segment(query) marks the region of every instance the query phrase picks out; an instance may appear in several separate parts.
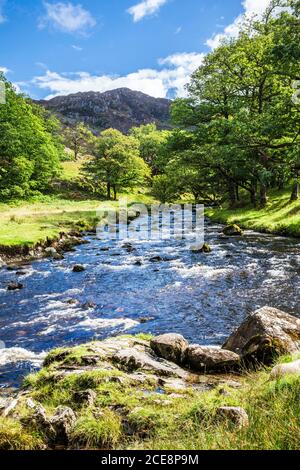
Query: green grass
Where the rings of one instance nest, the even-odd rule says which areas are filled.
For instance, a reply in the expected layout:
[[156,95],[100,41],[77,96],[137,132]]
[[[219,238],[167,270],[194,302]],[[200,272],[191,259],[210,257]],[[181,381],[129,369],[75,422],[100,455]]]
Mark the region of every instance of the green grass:
[[[43,197],[42,200],[30,202],[17,202],[9,204],[0,203],[0,246],[21,246],[26,245],[31,246],[44,241],[48,238],[52,239],[58,236],[61,231],[67,232],[77,227],[78,222],[85,222],[87,226],[94,226],[98,211],[110,208],[118,208],[118,202],[110,201],[102,201],[94,199],[78,200],[72,200],[64,197],[56,196]],[[124,194],[128,199],[129,205],[135,202],[149,204],[154,200],[145,194],[134,193],[128,195]]]
[[[242,377],[238,377],[240,388],[221,385],[215,389],[203,393],[192,388],[178,392],[173,390],[167,390],[165,395],[156,394],[157,381],[149,376],[149,381],[139,385],[128,376],[113,366],[79,374],[71,374],[63,378],[56,369],[58,365],[67,365],[74,360],[81,364],[81,359],[91,351],[92,344],[69,350],[62,356],[63,349],[51,354],[52,363],[37,374],[28,376],[24,385],[34,400],[40,402],[50,416],[58,405],[70,406],[77,413],[77,422],[71,433],[71,448],[84,449],[203,450],[242,450],[247,449],[264,450],[300,450],[300,377],[292,376],[276,381],[270,381],[270,369],[247,373]],[[42,431],[26,426],[26,413],[20,404],[19,412],[21,425],[14,421],[1,419],[0,424],[0,448],[33,448],[42,444],[44,438]],[[248,412],[250,426],[240,430],[226,420],[217,418],[216,411],[219,406],[241,406]],[[97,396],[93,406],[83,403],[78,404],[74,397],[78,391],[93,390]],[[283,357],[279,362],[288,362],[296,358]],[[225,389],[227,394],[219,393]]]
[[291,189],[284,191],[276,191],[270,192],[269,202],[266,208],[260,209],[255,209],[250,205],[245,204],[243,207],[231,210],[225,207],[220,209],[207,209],[206,214],[213,220],[222,223],[238,223],[242,228],[251,229],[264,232],[297,237],[300,237],[300,200],[295,202],[290,202]]
[[85,160],[81,159],[82,160],[74,161],[67,161],[62,163],[63,173],[63,177],[65,180],[69,180],[74,181],[80,174],[80,172]]

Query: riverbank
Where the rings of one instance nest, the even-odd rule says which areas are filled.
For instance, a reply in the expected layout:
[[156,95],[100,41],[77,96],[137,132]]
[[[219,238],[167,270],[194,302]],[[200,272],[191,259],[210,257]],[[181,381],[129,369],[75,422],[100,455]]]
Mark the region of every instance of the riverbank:
[[226,207],[222,208],[215,208],[207,209],[206,214],[213,221],[226,224],[231,224],[235,223],[246,229],[273,234],[296,237],[300,237],[300,201],[290,202],[291,191],[271,192],[267,207],[262,209],[254,209],[253,206],[241,203],[242,207],[230,210]]
[[[52,196],[36,202],[17,202],[9,204],[0,204],[0,256],[3,260],[13,262],[18,260],[38,257],[36,250],[40,253],[54,242],[61,239],[61,234],[67,234],[78,233],[91,230],[94,230],[99,220],[99,212],[112,209],[118,209],[118,201],[93,200],[73,201],[69,199]],[[127,198],[129,205],[136,203],[148,203],[153,201],[152,197],[142,194],[122,195]]]
[[[0,401],[0,450],[57,449],[189,450],[299,450],[300,444],[299,401],[300,375],[276,376],[271,365],[255,372],[247,371],[205,374],[183,368],[160,356],[170,357],[170,351],[177,353],[184,345],[184,338],[168,334],[154,339],[148,335],[118,337],[73,348],[58,349],[49,353],[40,372],[29,376],[25,380],[22,392],[13,398]],[[211,365],[211,353],[217,359],[218,353],[205,347],[201,353]],[[277,364],[289,364],[300,355],[294,354],[278,359]],[[152,349],[155,342],[159,360]],[[189,349],[195,353],[195,346]]]

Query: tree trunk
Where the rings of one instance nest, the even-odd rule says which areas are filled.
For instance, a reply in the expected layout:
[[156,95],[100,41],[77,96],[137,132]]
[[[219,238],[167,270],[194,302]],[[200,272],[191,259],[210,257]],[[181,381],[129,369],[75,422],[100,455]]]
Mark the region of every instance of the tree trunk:
[[107,183],[107,198],[110,199],[111,199],[111,184],[109,183]]
[[251,202],[256,209],[257,205],[257,183],[255,182],[253,182],[251,186],[250,192],[250,196]]
[[239,185],[236,185],[236,199],[239,203],[240,199],[239,190]]
[[114,201],[118,200],[117,199],[117,192],[116,187],[117,186],[113,185],[113,189]]
[[230,182],[228,185],[228,189],[230,205],[230,208],[234,208],[236,206],[237,200],[236,189],[234,183]]
[[299,198],[299,189],[300,189],[299,185],[299,181],[295,181],[292,191],[291,197],[291,201],[297,201]]
[[266,185],[262,183],[260,186],[260,205],[261,207],[265,207],[267,204],[267,189]]

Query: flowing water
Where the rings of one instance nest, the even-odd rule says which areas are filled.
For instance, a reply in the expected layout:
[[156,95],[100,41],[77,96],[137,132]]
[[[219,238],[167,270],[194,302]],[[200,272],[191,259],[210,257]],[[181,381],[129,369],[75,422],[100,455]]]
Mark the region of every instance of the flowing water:
[[[207,222],[205,232],[206,240],[213,248],[212,254],[193,254],[185,240],[146,241],[133,243],[136,251],[128,252],[123,242],[102,241],[91,235],[86,237],[89,243],[76,248],[76,252],[66,253],[63,261],[41,260],[21,268],[25,273],[21,278],[14,272],[3,269],[0,273],[0,341],[4,342],[0,351],[0,388],[18,386],[23,376],[39,367],[46,352],[55,347],[74,345],[123,333],[152,333],[177,332],[183,334],[189,341],[209,345],[220,345],[241,322],[249,312],[266,305],[277,307],[296,315],[300,314],[298,302],[300,265],[300,244],[298,240],[247,232],[243,238],[226,238],[221,236],[222,226]],[[7,283],[17,280],[25,285],[20,291],[7,292]],[[87,269],[81,273],[71,272],[74,264],[83,264]],[[150,261],[153,256],[159,256],[164,260],[156,263]]]

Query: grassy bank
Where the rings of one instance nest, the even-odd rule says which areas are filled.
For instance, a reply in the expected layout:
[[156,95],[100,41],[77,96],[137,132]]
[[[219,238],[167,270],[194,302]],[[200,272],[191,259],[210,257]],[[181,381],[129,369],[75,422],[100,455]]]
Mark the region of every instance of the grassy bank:
[[243,228],[283,235],[287,235],[296,237],[300,237],[300,201],[290,202],[291,190],[278,192],[270,192],[268,206],[262,209],[254,209],[253,206],[242,203],[242,207],[231,210],[226,207],[219,209],[209,209],[205,212],[213,220],[222,223],[237,223]]
[[[76,228],[94,226],[97,218],[97,211],[118,206],[118,202],[94,199],[73,187],[69,185],[70,181],[74,182],[79,173],[81,164],[80,162],[65,162],[63,168],[59,188],[51,194],[47,196],[41,196],[30,201],[16,201],[9,203],[0,203],[0,246],[32,246],[39,242],[43,242],[48,238],[52,239],[58,236],[60,232],[66,232]],[[137,191],[135,193],[127,194],[122,194],[128,198],[129,205],[135,202],[144,203],[149,203],[153,201],[152,197],[143,192]]]
[[[26,390],[35,402],[43,405],[48,416],[52,414],[57,406],[71,407],[76,413],[76,422],[69,437],[72,449],[145,449],[158,450],[247,449],[284,450],[300,449],[300,405],[299,401],[300,383],[300,376],[290,376],[284,379],[270,381],[270,369],[250,373],[242,377],[227,377],[228,385],[221,384],[212,390],[201,392],[191,387],[184,389],[165,388],[164,394],[157,393],[157,381],[151,375],[147,381],[140,382],[113,365],[108,369],[99,365],[96,370],[76,373],[76,366],[82,368],[87,356],[91,362],[92,344],[68,350],[58,350],[49,356],[47,367],[37,374],[29,376],[25,381]],[[46,442],[42,427],[38,427],[29,418],[30,411],[20,401],[17,412],[18,419],[0,418],[0,449],[23,449],[44,448]],[[217,416],[216,411],[219,406],[237,406],[245,409],[249,417],[249,426],[241,428]],[[78,400],[86,392],[94,394],[93,405]],[[61,368],[67,366],[69,372],[66,376],[61,373]],[[239,387],[231,385],[232,379],[236,379],[240,383]],[[289,362],[293,358],[285,357],[278,362]],[[211,381],[208,375],[205,380]]]

